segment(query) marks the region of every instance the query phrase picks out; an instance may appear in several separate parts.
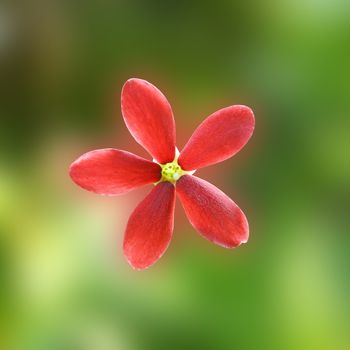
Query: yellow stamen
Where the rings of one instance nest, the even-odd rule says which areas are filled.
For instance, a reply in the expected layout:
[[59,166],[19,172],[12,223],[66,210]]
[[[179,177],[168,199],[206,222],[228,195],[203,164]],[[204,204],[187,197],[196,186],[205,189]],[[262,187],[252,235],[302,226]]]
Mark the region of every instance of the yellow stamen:
[[159,164],[162,170],[161,171],[162,178],[156,183],[154,184],[157,184],[161,182],[169,182],[173,184],[175,184],[177,180],[178,180],[184,175],[188,174],[192,174],[193,172],[184,171],[178,163],[176,158],[173,162],[171,162],[164,164]]
[[166,181],[170,182],[174,184],[180,177],[186,173],[186,172],[182,170],[182,169],[178,164],[176,159],[172,162],[164,164],[160,164],[162,171],[161,170],[162,177],[160,181]]

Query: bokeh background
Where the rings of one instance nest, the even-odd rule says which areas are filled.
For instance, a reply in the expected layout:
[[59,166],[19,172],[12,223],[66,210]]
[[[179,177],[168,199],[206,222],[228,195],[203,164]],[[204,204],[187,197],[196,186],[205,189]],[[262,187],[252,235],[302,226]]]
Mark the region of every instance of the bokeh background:
[[[350,348],[349,204],[350,196],[350,2],[346,0],[195,1],[191,0],[163,1],[109,0],[61,1],[40,0],[4,1],[0,4],[1,123],[0,132],[0,348],[6,350],[270,349],[343,350]],[[202,239],[187,222],[181,207],[177,205],[174,239],[168,251],[156,265],[143,272],[132,271],[122,256],[123,232],[130,212],[149,190],[150,186],[120,197],[102,197],[82,191],[70,181],[67,171],[70,163],[82,153],[92,149],[112,147],[130,150],[140,155],[148,156],[132,139],[122,121],[120,109],[120,89],[129,77],[139,77],[151,81],[165,93],[173,107],[177,122],[178,144],[180,150],[199,122],[215,110],[233,104],[245,104],[252,107],[256,115],[256,129],[252,139],[238,155],[226,162],[198,172],[232,197],[246,213],[250,221],[251,233],[249,243],[235,250],[225,250]]]

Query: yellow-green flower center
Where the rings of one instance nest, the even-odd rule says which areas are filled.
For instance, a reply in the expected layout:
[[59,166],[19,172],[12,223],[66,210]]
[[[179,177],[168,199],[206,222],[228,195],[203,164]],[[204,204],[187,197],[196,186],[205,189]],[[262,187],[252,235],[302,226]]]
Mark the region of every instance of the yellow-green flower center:
[[186,171],[182,170],[182,169],[179,164],[178,166],[177,159],[172,162],[164,164],[160,164],[160,165],[162,169],[161,173],[162,177],[160,181],[166,181],[170,182],[174,184],[179,178],[187,173]]

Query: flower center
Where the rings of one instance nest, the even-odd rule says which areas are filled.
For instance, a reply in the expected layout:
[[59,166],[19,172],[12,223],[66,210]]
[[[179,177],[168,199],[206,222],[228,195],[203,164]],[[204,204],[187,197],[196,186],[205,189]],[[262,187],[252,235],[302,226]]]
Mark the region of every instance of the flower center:
[[186,171],[182,170],[182,169],[178,164],[176,159],[172,162],[164,164],[160,164],[162,171],[161,170],[162,177],[160,181],[166,181],[170,182],[174,184],[179,178],[187,173]]

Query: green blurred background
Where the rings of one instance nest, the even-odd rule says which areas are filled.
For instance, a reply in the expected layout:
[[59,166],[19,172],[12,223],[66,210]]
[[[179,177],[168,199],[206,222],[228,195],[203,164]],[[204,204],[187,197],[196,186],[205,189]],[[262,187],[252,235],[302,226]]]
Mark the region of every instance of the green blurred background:
[[[344,0],[191,1],[87,0],[83,1],[5,0],[0,5],[1,120],[0,135],[0,348],[6,350],[270,349],[343,350],[350,348],[349,204],[350,198],[350,1]],[[249,243],[235,250],[226,250],[215,246],[198,236],[185,219],[181,206],[177,206],[174,240],[168,251],[156,265],[143,272],[133,271],[125,261],[122,252],[123,233],[129,214],[151,187],[141,189],[121,197],[102,197],[82,191],[70,181],[67,171],[70,163],[82,153],[92,149],[110,147],[127,149],[145,157],[145,153],[130,137],[121,117],[120,92],[123,82],[132,76],[150,80],[165,93],[173,107],[177,122],[178,144],[180,150],[199,122],[217,109],[233,104],[248,104],[256,113],[256,132],[246,147],[233,159],[198,173],[229,194],[247,214],[252,229]]]

